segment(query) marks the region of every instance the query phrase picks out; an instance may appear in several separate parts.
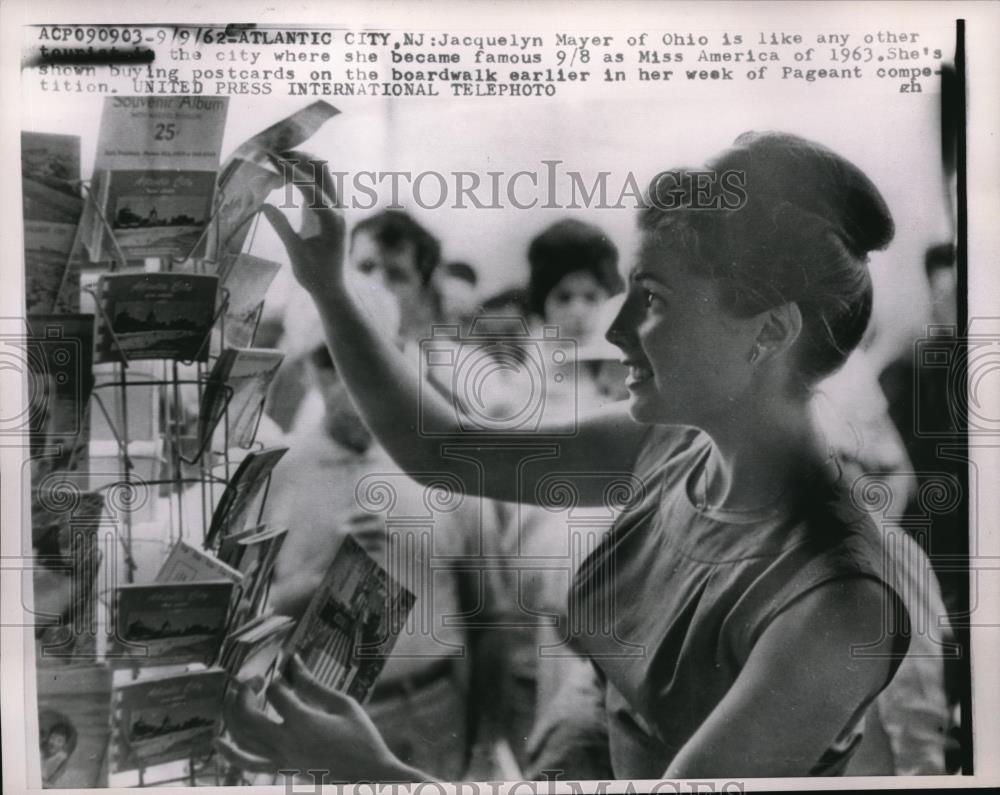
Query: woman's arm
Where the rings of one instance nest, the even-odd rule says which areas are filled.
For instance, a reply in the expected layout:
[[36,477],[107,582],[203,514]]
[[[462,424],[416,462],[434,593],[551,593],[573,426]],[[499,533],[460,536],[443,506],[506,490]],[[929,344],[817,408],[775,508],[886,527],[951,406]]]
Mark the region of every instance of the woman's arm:
[[[320,231],[307,239],[294,232],[285,216],[276,208],[265,204],[264,211],[287,249],[296,278],[312,296],[320,315],[329,349],[355,403],[372,432],[403,470],[418,480],[430,482],[443,473],[459,478],[465,492],[500,500],[534,502],[538,478],[555,470],[595,473],[631,473],[645,428],[633,422],[624,406],[617,406],[572,425],[540,429],[537,433],[505,435],[502,445],[486,443],[473,448],[476,438],[463,431],[454,406],[421,380],[418,372],[350,295],[344,272],[345,224],[341,214],[331,207],[315,207],[310,190],[303,193],[310,205],[302,213],[314,215]],[[333,182],[325,166],[311,177],[296,163],[315,159],[298,155],[291,168],[299,188],[325,188],[323,195],[331,196]],[[483,463],[479,473],[470,464],[446,455],[445,445],[465,444],[465,453]],[[598,504],[604,496],[602,486],[579,496],[583,504]],[[547,448],[549,461],[544,465],[520,469],[525,459],[538,456]]]
[[[775,618],[760,637],[732,688],[678,753],[664,774],[665,778],[806,776],[857,712],[887,684],[896,639],[884,629],[882,606],[887,595],[883,586],[869,578],[833,581],[817,587]],[[882,644],[877,650],[866,646],[864,657],[853,650],[875,638],[882,638]]]

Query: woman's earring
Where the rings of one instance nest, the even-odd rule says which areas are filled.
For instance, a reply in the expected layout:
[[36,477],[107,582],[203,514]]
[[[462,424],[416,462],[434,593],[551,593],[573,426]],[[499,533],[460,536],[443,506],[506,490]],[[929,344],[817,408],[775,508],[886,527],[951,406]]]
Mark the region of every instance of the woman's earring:
[[755,363],[759,356],[760,352],[760,347],[759,343],[755,343],[750,352],[748,359],[751,364]]

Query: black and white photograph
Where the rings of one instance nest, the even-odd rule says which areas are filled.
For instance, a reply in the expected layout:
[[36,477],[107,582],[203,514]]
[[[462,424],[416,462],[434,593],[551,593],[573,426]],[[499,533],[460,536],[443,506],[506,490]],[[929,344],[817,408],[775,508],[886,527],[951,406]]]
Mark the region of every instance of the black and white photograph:
[[[995,2],[518,0],[169,4],[7,0],[0,8],[3,158],[17,167],[2,201],[0,476],[3,788],[239,787],[285,794],[343,784],[359,792],[675,792],[983,787],[1000,785],[1000,690],[993,675],[1000,642],[996,477],[1000,474],[1000,230],[999,6]],[[82,501],[102,506],[86,524],[86,549],[66,550]],[[212,693],[187,699],[184,682],[210,683]],[[37,504],[60,478],[75,487]]]

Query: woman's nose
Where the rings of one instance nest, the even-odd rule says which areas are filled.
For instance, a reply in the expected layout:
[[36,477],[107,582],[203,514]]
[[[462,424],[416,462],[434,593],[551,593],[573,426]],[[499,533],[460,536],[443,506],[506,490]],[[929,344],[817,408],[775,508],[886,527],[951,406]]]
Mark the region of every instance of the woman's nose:
[[608,327],[605,337],[609,343],[621,348],[634,332],[636,321],[636,299],[629,294],[624,301]]

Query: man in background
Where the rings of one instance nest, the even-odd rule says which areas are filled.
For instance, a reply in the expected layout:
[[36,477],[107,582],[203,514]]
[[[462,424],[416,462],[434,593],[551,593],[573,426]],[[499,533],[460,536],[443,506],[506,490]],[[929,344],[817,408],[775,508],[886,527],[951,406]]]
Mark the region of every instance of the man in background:
[[[288,315],[285,331],[291,358],[299,361],[304,397],[296,408],[290,432],[279,442],[290,449],[274,472],[263,518],[267,524],[289,529],[271,580],[270,605],[276,613],[299,616],[320,584],[347,533],[418,599],[365,708],[399,758],[444,780],[458,780],[465,774],[475,737],[479,699],[471,694],[477,647],[476,633],[464,627],[459,615],[476,613],[485,587],[470,559],[481,556],[482,504],[471,498],[446,498],[449,505],[438,510],[424,487],[402,474],[367,429],[337,373],[313,313],[303,311]],[[441,257],[438,240],[404,211],[384,210],[364,220],[351,229],[348,277],[359,299],[387,335],[410,347],[429,335],[440,308],[432,279]],[[391,495],[385,505],[376,505],[379,495]]]
[[[373,293],[380,293],[374,300],[376,305],[387,296],[391,297],[398,313],[398,338],[405,344],[414,344],[430,335],[430,326],[440,318],[439,300],[434,283],[434,275],[440,261],[440,244],[436,237],[404,211],[383,210],[354,225],[350,235],[348,271],[364,304]],[[310,302],[304,307],[297,304],[285,313],[283,334],[275,347],[285,350],[286,358],[272,385],[267,403],[267,414],[285,433],[297,425],[305,412],[318,413],[318,401],[309,395],[306,362],[315,333],[316,316]]]
[[349,268],[357,274],[373,279],[395,298],[400,310],[400,337],[406,341],[418,341],[430,335],[430,325],[440,318],[440,303],[433,279],[441,257],[440,243],[434,236],[407,213],[399,210],[384,210],[363,220],[352,229],[349,248]]
[[[283,440],[290,449],[273,473],[264,522],[289,529],[277,561],[270,591],[270,606],[279,614],[299,617],[322,581],[345,534],[349,534],[398,581],[417,596],[416,604],[365,707],[394,753],[409,764],[445,780],[459,780],[465,772],[475,738],[479,701],[470,691],[476,657],[476,633],[466,629],[459,616],[476,612],[482,589],[479,571],[468,571],[469,559],[479,557],[482,526],[480,503],[470,498],[452,497],[458,507],[434,510],[424,487],[402,474],[366,428],[336,371],[324,342],[317,343],[308,357],[308,370],[323,403],[322,415],[305,421]],[[381,496],[391,495],[384,504],[376,504]],[[464,559],[465,570],[454,565]]]
[[465,326],[470,322],[478,307],[478,273],[469,263],[461,261],[450,261],[438,268],[435,274],[435,283],[440,302],[441,318],[443,322]]

